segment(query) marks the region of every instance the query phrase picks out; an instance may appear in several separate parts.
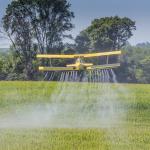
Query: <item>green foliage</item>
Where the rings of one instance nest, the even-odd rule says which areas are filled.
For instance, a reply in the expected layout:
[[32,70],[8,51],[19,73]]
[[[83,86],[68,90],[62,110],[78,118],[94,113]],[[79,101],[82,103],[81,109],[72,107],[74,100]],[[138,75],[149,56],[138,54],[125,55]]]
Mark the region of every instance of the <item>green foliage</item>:
[[61,47],[62,43],[62,38],[66,37],[66,34],[65,36],[64,32],[72,29],[73,27],[71,20],[74,16],[73,12],[71,12],[70,7],[71,6],[69,2],[67,2],[67,0],[31,0],[23,1],[25,0],[20,0],[18,1],[17,1],[21,6],[23,10],[26,14],[27,19],[32,27],[32,31],[34,35],[34,37],[37,42],[40,53],[58,53],[57,48]]
[[[32,60],[35,59],[36,50],[34,48],[33,41],[32,37],[33,37],[32,27],[28,19],[27,18],[27,14],[25,10],[25,9],[20,1],[12,1],[11,4],[9,4],[6,10],[6,14],[3,18],[3,26],[8,36],[12,42],[13,46],[11,49],[13,54],[12,54],[14,58],[12,60],[14,59],[13,65],[16,67],[12,66],[13,70],[17,69],[13,76],[18,73],[17,71],[21,68],[16,68],[19,62],[22,66],[25,74],[24,77],[29,80],[33,79],[32,69],[33,70],[32,64]],[[22,71],[21,69],[20,71]]]
[[[73,12],[70,11],[70,4],[65,0],[25,0],[27,1],[21,0],[16,1],[12,1],[7,7],[5,16],[3,18],[3,25],[4,29],[11,41],[13,46],[13,52],[16,57],[20,62],[23,67],[23,75],[26,80],[31,80],[36,79],[34,75],[36,71],[34,66],[36,59],[35,57],[38,52],[43,53],[60,53],[60,49],[62,49],[62,39],[65,35],[64,36],[64,32],[72,29],[73,25],[71,23],[71,19],[74,17]],[[46,63],[48,64],[48,60]]]
[[76,47],[76,51],[79,53],[87,53],[89,51],[90,45],[90,40],[88,34],[85,32],[87,31],[84,31],[80,32],[80,34],[76,37],[75,41]]
[[[15,54],[17,53],[13,51],[13,50],[12,48],[9,52],[1,54],[0,57],[0,80],[27,80],[27,77],[25,71],[26,71],[24,67],[24,65],[20,58],[21,57],[17,57],[19,56]],[[33,73],[33,77],[34,79],[38,78],[35,76],[38,75],[37,68],[38,64],[37,60],[33,60],[32,63],[32,67],[31,71],[35,73]]]
[[117,16],[113,17],[108,17],[97,19],[95,19],[87,29],[81,32],[79,36],[78,35],[76,39],[77,45],[81,47],[79,49],[83,47],[84,50],[84,47],[88,49],[90,43],[90,48],[91,48],[97,51],[113,50],[122,48],[126,43],[129,38],[133,35],[132,32],[132,31],[136,29],[135,24],[135,22],[128,18],[127,17],[121,18]]
[[2,61],[1,71],[1,75],[4,75],[1,78],[1,80],[14,80],[25,79],[22,76],[23,67],[20,62],[20,59],[16,57],[13,56],[15,55],[11,52],[10,52],[2,56],[0,56],[0,57]]
[[145,58],[143,58],[140,62],[141,74],[141,78],[143,78],[145,82],[143,83],[150,83],[150,53],[147,57],[146,55]]
[[0,55],[0,80],[4,80],[5,78],[5,73],[3,71],[4,60]]
[[149,67],[150,63],[150,46],[147,45],[149,44],[139,44],[136,46],[131,46],[129,45],[124,48],[122,57],[121,58],[121,66],[116,71],[119,81],[124,82],[131,82],[146,83],[150,83],[150,75],[149,77],[150,69]]

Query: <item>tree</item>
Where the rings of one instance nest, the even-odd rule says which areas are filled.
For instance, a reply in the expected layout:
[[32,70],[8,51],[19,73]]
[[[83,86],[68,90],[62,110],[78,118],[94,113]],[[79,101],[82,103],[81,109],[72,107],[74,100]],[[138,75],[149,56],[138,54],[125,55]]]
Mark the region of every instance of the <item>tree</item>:
[[[74,16],[73,12],[71,11],[70,10],[70,3],[67,2],[67,0],[29,0],[23,1],[25,0],[19,0],[24,7],[24,8],[27,13],[29,19],[31,23],[34,33],[35,39],[37,40],[39,51],[40,49],[40,53],[58,53],[57,48],[62,47],[62,39],[66,37],[65,32],[66,31],[71,30],[73,27],[71,20]],[[55,52],[54,50],[55,48]]]
[[129,45],[125,47],[124,48],[122,51],[123,54],[120,60],[121,60],[121,65],[116,71],[117,76],[120,83],[121,82],[144,83],[150,83],[150,75],[149,77],[150,70],[149,65],[150,67],[150,46],[149,46],[145,43],[141,43],[143,44],[138,44],[137,46],[133,46]]
[[108,17],[97,19],[95,19],[89,27],[84,31],[88,36],[88,37],[90,40],[90,44],[92,48],[98,51],[101,50],[101,51],[108,50],[113,50],[122,48],[126,43],[129,38],[133,35],[132,32],[132,31],[136,29],[135,24],[135,22],[128,18],[127,17],[121,18],[117,16],[113,17]]
[[76,51],[79,53],[83,53],[88,52],[88,51],[90,48],[90,40],[87,33],[84,31],[80,32],[80,34],[76,37],[75,41],[76,45]]
[[[20,58],[20,60],[24,66],[23,72],[25,73],[26,77],[26,79],[33,79],[34,70],[33,65],[34,60],[35,62],[35,56],[37,52],[44,53],[54,52],[53,53],[60,51],[60,47],[62,47],[62,37],[64,36],[64,32],[71,29],[74,26],[69,22],[71,22],[71,18],[74,17],[72,12],[70,10],[70,4],[65,0],[25,0],[27,1],[22,0],[18,0],[16,1],[12,1],[8,6],[6,10],[6,14],[3,18],[3,26],[6,32],[12,43],[14,52],[16,56]],[[57,51],[54,50],[59,50]]]
[[141,83],[150,83],[150,55],[146,56],[144,56],[146,57],[139,62],[140,64],[140,66],[138,72],[136,72],[137,78]]
[[33,48],[33,41],[32,37],[33,37],[32,27],[28,19],[27,18],[27,13],[24,11],[23,10],[21,3],[18,1],[11,1],[13,2],[9,5],[8,6],[6,10],[6,14],[3,18],[3,26],[5,30],[13,45],[13,46],[12,50],[18,60],[18,57],[24,66],[22,72],[24,72],[26,77],[25,78],[29,80],[33,79],[33,71],[32,62],[35,57],[36,52]]
[[3,71],[3,67],[4,61],[2,57],[1,56],[0,54],[0,80],[1,80],[5,79],[5,75]]

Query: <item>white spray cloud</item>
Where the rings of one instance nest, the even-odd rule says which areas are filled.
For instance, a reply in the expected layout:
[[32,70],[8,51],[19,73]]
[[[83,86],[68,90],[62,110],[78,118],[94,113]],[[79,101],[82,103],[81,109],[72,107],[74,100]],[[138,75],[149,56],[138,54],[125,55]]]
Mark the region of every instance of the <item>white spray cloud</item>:
[[[74,83],[62,82],[57,84],[58,85],[55,91],[50,97],[51,103],[41,103],[39,104],[26,106],[18,108],[13,108],[17,110],[10,114],[9,113],[0,118],[0,128],[44,128],[42,127],[57,128],[111,128],[119,123],[123,120],[125,115],[125,111],[122,106],[122,103],[120,102],[118,93],[117,88],[113,88],[112,84],[106,83]],[[100,76],[94,76],[96,81],[104,80],[103,75],[101,80]],[[109,80],[109,73],[105,70],[106,71],[101,73],[108,75],[105,78],[105,80]],[[62,73],[63,79],[68,80],[69,76],[65,76]],[[96,74],[99,73],[97,70]]]

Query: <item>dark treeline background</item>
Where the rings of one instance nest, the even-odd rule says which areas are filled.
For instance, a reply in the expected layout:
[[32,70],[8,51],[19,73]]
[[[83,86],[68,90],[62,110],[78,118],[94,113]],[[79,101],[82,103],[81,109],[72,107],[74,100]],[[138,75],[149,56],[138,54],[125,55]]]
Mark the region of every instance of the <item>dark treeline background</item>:
[[[0,38],[4,38],[4,34],[13,43],[9,49],[0,49],[0,80],[42,80],[45,73],[40,73],[38,70],[38,66],[42,64],[47,66],[51,65],[51,63],[55,66],[60,66],[64,65],[70,62],[63,60],[53,60],[52,62],[49,60],[37,60],[36,55],[37,53],[44,54],[52,53],[63,54],[86,53],[110,51],[121,49],[123,54],[120,59],[121,66],[115,70],[119,82],[142,83],[150,83],[150,43],[142,43],[135,46],[130,45],[128,41],[133,35],[133,31],[136,30],[136,22],[127,17],[123,17],[115,16],[99,18],[92,20],[89,26],[73,39],[72,35],[67,35],[65,31],[69,31],[75,26],[72,24],[72,20],[75,16],[74,14],[70,9],[70,3],[66,0],[21,0],[13,1],[9,4],[7,8],[4,16],[2,20],[2,27],[0,30]],[[64,43],[64,39],[69,38],[73,44],[68,43]],[[91,61],[97,65],[97,59]]]

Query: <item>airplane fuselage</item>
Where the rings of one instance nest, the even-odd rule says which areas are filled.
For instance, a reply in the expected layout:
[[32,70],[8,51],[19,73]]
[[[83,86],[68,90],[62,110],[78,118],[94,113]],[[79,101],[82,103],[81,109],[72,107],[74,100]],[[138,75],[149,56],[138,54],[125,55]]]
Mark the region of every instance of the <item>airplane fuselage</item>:
[[84,63],[81,58],[77,58],[77,59],[75,63],[76,64],[70,64],[65,66],[68,67],[73,67],[74,70],[86,70],[86,69],[91,67],[92,66],[94,65],[91,63]]

